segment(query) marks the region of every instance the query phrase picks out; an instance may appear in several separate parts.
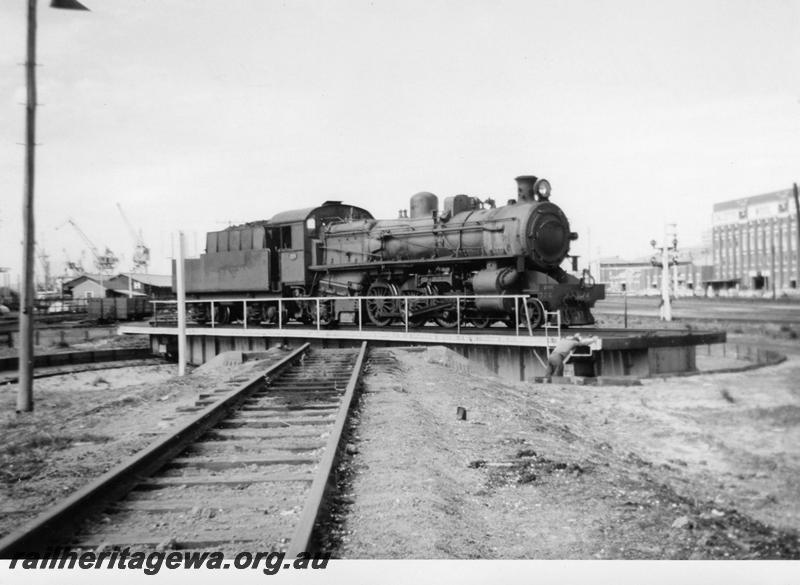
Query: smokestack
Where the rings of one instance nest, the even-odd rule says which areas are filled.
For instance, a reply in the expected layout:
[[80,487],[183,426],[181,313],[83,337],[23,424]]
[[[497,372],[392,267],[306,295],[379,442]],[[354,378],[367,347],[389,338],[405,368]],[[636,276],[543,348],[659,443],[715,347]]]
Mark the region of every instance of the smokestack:
[[521,202],[532,202],[536,200],[534,186],[538,179],[536,176],[528,175],[520,176],[515,179],[518,186],[518,200]]

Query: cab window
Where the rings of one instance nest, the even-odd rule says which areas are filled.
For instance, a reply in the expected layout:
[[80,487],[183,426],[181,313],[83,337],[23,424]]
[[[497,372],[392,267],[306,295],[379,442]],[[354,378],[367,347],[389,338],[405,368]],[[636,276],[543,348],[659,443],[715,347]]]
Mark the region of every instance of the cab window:
[[279,248],[284,249],[288,249],[292,248],[292,232],[290,224],[289,226],[281,226],[279,234]]

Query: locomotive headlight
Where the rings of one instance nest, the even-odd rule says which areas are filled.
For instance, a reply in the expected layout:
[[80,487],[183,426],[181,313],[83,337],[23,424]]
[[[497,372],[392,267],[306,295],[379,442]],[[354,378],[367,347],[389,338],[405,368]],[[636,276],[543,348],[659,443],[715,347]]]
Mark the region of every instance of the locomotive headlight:
[[548,180],[541,178],[543,179],[538,179],[534,185],[534,191],[538,196],[540,200],[548,200],[550,196],[551,192],[551,186]]

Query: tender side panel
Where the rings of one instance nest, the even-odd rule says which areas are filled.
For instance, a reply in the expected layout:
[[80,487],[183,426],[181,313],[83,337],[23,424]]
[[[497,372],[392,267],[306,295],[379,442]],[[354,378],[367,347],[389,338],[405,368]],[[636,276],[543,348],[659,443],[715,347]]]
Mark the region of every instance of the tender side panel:
[[[270,291],[270,281],[271,253],[265,227],[261,225],[231,228],[206,234],[206,253],[199,258],[185,260],[186,293],[266,293]],[[173,290],[177,289],[173,277]],[[175,271],[173,262],[173,276]]]
[[237,292],[269,292],[270,288],[269,276],[270,260],[270,251],[265,249],[221,252],[214,254],[206,254],[197,259],[187,259],[185,265],[186,293]]

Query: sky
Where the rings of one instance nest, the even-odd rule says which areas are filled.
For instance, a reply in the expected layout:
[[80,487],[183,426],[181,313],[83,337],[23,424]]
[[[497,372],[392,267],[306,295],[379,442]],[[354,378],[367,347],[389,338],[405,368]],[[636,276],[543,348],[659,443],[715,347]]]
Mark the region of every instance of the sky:
[[[63,272],[65,258],[78,259],[87,246],[67,221],[71,217],[101,251],[107,245],[123,259],[117,270],[129,270],[135,244],[117,208],[117,202],[152,250],[151,273],[168,273],[175,232],[185,231],[189,255],[202,252],[206,232],[335,199],[368,208],[376,217],[395,217],[415,192],[430,191],[441,197],[462,193],[504,201],[516,194],[515,176],[532,173],[552,182],[552,200],[563,208],[580,237],[572,249],[586,259],[615,255],[638,257],[650,252],[649,241],[663,237],[665,223],[677,223],[679,245],[697,245],[710,226],[713,202],[785,189],[800,179],[800,0],[637,0],[332,0],[168,0],[83,0],[92,12],[52,10],[44,0],[39,2],[36,203],[36,243],[50,256],[53,273]],[[22,265],[22,209],[24,172],[25,0],[0,1],[0,266],[10,267],[13,283]]]

